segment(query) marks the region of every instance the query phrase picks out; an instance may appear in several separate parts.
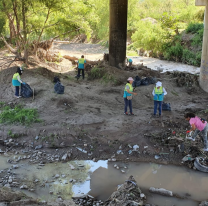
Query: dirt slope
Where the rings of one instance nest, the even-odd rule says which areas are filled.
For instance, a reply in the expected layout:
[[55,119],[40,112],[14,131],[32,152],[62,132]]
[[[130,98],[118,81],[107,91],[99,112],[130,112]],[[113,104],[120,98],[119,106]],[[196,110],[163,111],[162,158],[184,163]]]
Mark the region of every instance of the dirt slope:
[[[190,90],[185,87],[177,87],[176,80],[171,74],[161,74],[155,71],[153,72],[148,71],[149,75],[156,76],[158,80],[162,81],[164,86],[168,93],[165,98],[165,102],[170,102],[172,107],[172,112],[163,112],[162,118],[152,118],[153,108],[153,103],[152,92],[154,85],[142,86],[135,89],[138,95],[133,98],[133,111],[136,116],[127,116],[123,114],[124,103],[123,100],[123,91],[126,81],[129,76],[135,77],[137,75],[144,76],[148,73],[142,70],[134,71],[127,71],[109,67],[105,69],[123,84],[114,87],[112,83],[107,84],[100,80],[89,81],[80,79],[78,82],[74,77],[77,71],[73,70],[59,75],[62,83],[65,87],[65,93],[62,95],[55,94],[53,89],[54,85],[52,81],[54,76],[57,75],[48,69],[40,68],[36,65],[25,70],[22,79],[35,89],[35,100],[30,99],[16,99],[14,96],[14,89],[11,85],[12,76],[15,71],[13,67],[3,69],[0,74],[0,101],[15,104],[21,104],[28,108],[36,108],[38,111],[43,122],[34,124],[28,127],[17,125],[11,125],[1,124],[0,131],[0,139],[9,139],[8,131],[10,130],[14,133],[20,134],[18,140],[20,142],[26,141],[25,147],[30,147],[30,143],[34,141],[34,146],[42,144],[44,150],[52,151],[58,147],[63,154],[67,151],[72,152],[71,159],[110,159],[114,154],[117,159],[138,161],[145,160],[154,160],[154,155],[160,152],[169,152],[169,148],[161,146],[161,142],[157,143],[153,139],[154,134],[161,135],[171,131],[181,131],[185,133],[185,129],[188,128],[188,123],[184,121],[183,114],[187,111],[204,111],[207,107],[208,95],[198,87],[193,87],[193,91],[190,96]],[[171,153],[166,159],[160,160],[166,162],[179,163],[182,156],[181,152],[177,154]],[[136,144],[140,145],[140,154],[136,153],[129,154],[129,144],[132,146]],[[78,151],[75,146],[83,147],[89,154]],[[117,154],[116,151],[121,147],[124,154]],[[41,137],[36,141],[33,139],[37,136]],[[203,117],[208,117],[203,112]],[[148,145],[148,149],[143,148]]]

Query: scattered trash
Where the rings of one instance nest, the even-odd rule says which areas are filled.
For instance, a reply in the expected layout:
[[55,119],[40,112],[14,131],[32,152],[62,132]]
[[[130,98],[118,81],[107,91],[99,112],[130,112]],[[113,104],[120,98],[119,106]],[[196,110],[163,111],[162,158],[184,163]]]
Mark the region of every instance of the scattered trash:
[[173,192],[165,189],[163,188],[158,188],[150,187],[149,191],[153,193],[160,194],[161,195],[168,196],[172,197],[173,196]]
[[196,169],[202,172],[206,172],[207,174],[208,170],[207,160],[203,159],[205,158],[200,157],[196,157],[195,162],[194,160],[194,165]]
[[117,153],[118,154],[123,154],[122,150],[118,150]]
[[155,160],[160,159],[160,155],[155,155],[155,157],[153,158],[157,159]]
[[183,162],[190,161],[194,160],[196,158],[192,158],[192,156],[188,154],[187,156],[186,154],[185,158],[184,156],[182,160]]
[[144,149],[147,149],[148,147],[149,146],[144,146]]
[[84,153],[87,153],[87,151],[81,148],[77,147],[76,147],[78,150]]
[[133,147],[133,151],[138,151],[139,147],[138,145],[134,145]]

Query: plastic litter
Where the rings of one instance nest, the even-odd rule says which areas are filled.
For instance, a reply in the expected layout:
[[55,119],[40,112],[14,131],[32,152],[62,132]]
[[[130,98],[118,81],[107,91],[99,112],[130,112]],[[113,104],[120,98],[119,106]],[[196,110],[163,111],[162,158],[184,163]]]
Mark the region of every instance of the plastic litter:
[[160,155],[155,155],[155,157],[153,158],[157,159],[155,160],[160,159]]
[[171,107],[170,103],[167,103],[163,102],[162,105],[162,110],[165,111],[171,111]]
[[138,151],[139,147],[138,145],[134,145],[133,147],[133,151]]
[[64,86],[60,83],[62,82],[58,82],[54,85],[54,89],[57,94],[64,94]]
[[187,156],[186,154],[185,158],[184,156],[182,160],[183,162],[190,161],[194,160],[196,158],[192,158],[192,156],[188,154]]
[[26,83],[25,84],[21,84],[21,94],[20,95],[25,98],[28,98],[33,96],[33,92],[30,86]]

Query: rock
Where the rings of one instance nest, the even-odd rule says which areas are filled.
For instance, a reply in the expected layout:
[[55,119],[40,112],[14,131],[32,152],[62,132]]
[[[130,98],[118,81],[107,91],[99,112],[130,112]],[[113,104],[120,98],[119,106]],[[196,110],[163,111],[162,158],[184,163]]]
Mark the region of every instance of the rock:
[[39,145],[35,147],[35,150],[41,149],[43,146],[44,145]]
[[53,177],[55,178],[59,178],[60,176],[61,175],[57,174]]
[[75,168],[73,165],[69,164],[69,165],[71,169],[72,170],[76,169]]
[[172,197],[173,196],[173,192],[165,189],[163,188],[158,188],[150,187],[149,191],[153,193],[154,193],[166,196],[171,196]]
[[77,195],[73,195],[72,198],[73,199],[83,199],[87,197],[87,195],[85,194],[75,194]]
[[66,161],[68,158],[68,154],[67,153],[63,155],[61,159],[62,161]]
[[208,202],[207,201],[203,201],[198,205],[201,206],[208,206]]
[[38,140],[40,138],[37,136],[36,135],[35,140]]
[[11,166],[14,168],[12,169],[15,169],[20,168],[18,167],[20,166],[16,165]]
[[24,185],[20,186],[20,189],[28,189],[28,186],[27,185]]

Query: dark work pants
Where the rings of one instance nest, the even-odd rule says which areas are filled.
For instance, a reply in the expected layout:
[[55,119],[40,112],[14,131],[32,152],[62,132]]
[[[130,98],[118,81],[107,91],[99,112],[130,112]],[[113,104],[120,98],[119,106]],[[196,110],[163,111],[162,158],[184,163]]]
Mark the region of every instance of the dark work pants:
[[159,106],[158,111],[159,109],[159,115],[161,115],[162,111],[162,101],[155,101],[154,99],[154,115],[156,115],[157,111],[158,104]]
[[129,106],[130,112],[130,113],[134,113],[132,111],[132,100],[128,100],[127,98],[124,98],[125,105],[124,109],[124,113],[126,113]]
[[81,76],[80,74],[82,70],[82,74],[83,80],[84,78],[85,73],[84,75],[84,69],[78,69],[78,73],[77,77],[79,77]]
[[19,96],[19,86],[15,86],[15,96]]

